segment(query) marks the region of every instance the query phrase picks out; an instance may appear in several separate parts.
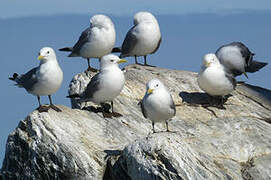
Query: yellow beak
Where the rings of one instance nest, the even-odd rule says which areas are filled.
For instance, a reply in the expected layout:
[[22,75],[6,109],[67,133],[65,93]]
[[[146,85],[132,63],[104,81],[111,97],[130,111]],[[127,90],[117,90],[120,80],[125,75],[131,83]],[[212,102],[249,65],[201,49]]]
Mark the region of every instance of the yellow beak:
[[211,62],[206,62],[204,63],[205,67],[209,67],[211,64]]
[[128,61],[124,59],[120,59],[117,63],[119,64],[128,62]]
[[42,55],[38,56],[38,60],[42,60],[44,57],[45,56],[40,56]]
[[153,91],[153,89],[148,89],[147,94],[151,94]]

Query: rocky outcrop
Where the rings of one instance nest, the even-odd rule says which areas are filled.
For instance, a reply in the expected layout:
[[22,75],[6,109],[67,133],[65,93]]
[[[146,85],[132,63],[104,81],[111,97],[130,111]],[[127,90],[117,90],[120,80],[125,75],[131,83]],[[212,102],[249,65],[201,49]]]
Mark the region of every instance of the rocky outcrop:
[[[59,105],[62,112],[51,110],[47,113],[35,111],[28,115],[9,136],[6,147],[6,153],[0,175],[2,179],[149,179],[271,179],[271,91],[243,83],[238,85],[236,89],[228,99],[223,108],[212,107],[203,105],[208,101],[208,96],[200,90],[196,82],[196,73],[184,71],[180,71],[134,65],[130,65],[125,68],[126,84],[120,96],[115,100],[114,105],[115,110],[124,116],[119,118],[103,118],[102,114],[89,111],[94,103],[81,104],[73,100],[72,107],[85,107],[86,110],[74,109]],[[158,133],[151,134],[151,121],[143,118],[138,103],[145,93],[145,83],[154,77],[158,78],[167,85],[177,106],[177,114],[169,124],[170,132],[165,132],[165,124],[155,124]],[[92,74],[81,73],[74,77],[70,86],[70,93],[82,93]]]

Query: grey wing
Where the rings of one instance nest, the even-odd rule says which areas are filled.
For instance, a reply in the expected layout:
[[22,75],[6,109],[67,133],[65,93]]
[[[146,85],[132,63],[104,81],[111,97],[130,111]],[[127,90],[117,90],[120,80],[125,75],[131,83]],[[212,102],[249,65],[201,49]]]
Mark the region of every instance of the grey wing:
[[155,53],[159,48],[162,40],[161,36],[160,38],[156,48],[155,49],[151,54]]
[[29,71],[25,74],[20,75],[16,81],[18,84],[18,85],[23,87],[27,90],[29,91],[33,90],[34,86],[38,81],[37,77],[36,76],[36,72],[38,68],[37,66],[36,68],[34,68]]
[[94,76],[93,76],[91,80],[87,86],[86,89],[83,94],[82,98],[86,100],[89,99],[93,98],[94,93],[98,91],[96,90],[99,90],[100,82],[99,78],[100,79],[99,75],[100,77],[100,73],[99,73],[97,74]]
[[144,117],[147,118],[147,114],[143,104],[143,100],[141,100],[138,104],[140,105],[141,111]]
[[248,67],[253,59],[253,55],[255,54],[251,53],[251,51],[247,48],[249,47],[246,47],[243,43],[239,42],[234,42],[230,43],[230,45],[237,46],[239,48],[242,55],[246,62],[246,67],[247,65]]
[[89,37],[91,33],[91,32],[90,28],[88,28],[86,29],[82,32],[80,37],[79,38],[77,42],[73,47],[73,49],[72,53],[75,54],[79,55],[80,53],[80,51],[82,47],[85,43],[89,41]]
[[170,107],[174,112],[174,117],[176,114],[176,108],[175,104],[171,95],[170,96],[171,102],[170,103]]
[[233,89],[235,89],[237,84],[236,80],[232,74],[226,73],[226,78],[230,81],[233,86]]
[[128,32],[129,33],[127,33],[121,48],[121,53],[120,57],[134,56],[133,55],[135,54],[130,54],[131,52],[134,48],[137,42],[138,41],[136,36],[133,33],[133,31],[135,27],[134,25]]

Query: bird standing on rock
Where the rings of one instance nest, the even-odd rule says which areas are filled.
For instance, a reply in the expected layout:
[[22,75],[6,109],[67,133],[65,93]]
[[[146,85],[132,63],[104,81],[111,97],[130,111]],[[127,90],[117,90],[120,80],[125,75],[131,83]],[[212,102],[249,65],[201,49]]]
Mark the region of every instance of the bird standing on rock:
[[[16,82],[18,87],[22,87],[26,89],[28,93],[32,94],[37,96],[39,104],[39,109],[38,107],[39,112],[47,112],[49,108],[51,108],[58,112],[62,111],[52,103],[51,96],[54,93],[59,89],[62,83],[63,77],[63,73],[60,67],[56,58],[56,55],[53,49],[49,47],[45,47],[40,50],[40,52],[38,58],[39,61],[40,59],[40,65],[37,67],[32,69],[25,74],[19,75],[16,73],[13,74],[13,77],[8,78]],[[50,107],[44,106],[42,106],[40,102],[40,96],[46,96],[44,95],[48,95],[50,103]]]
[[243,74],[248,78],[246,72],[248,72],[252,73],[257,71],[267,65],[267,63],[255,61],[254,62],[253,57],[255,54],[250,51],[243,43],[239,42],[234,42],[222,46],[216,51],[216,55],[222,65],[224,65],[226,69],[229,73],[232,73],[235,77],[240,75]]
[[176,108],[174,102],[170,93],[168,90],[160,80],[156,79],[151,79],[146,85],[146,91],[145,95],[139,104],[141,105],[141,110],[145,118],[150,118],[148,119],[152,120],[153,133],[155,133],[154,123],[157,122],[165,121],[166,123],[167,131],[169,131],[168,125],[168,121],[176,114]]
[[[118,117],[122,115],[114,111],[113,106],[113,100],[119,95],[122,90],[124,86],[125,81],[125,77],[123,71],[119,68],[118,64],[123,63],[128,61],[119,58],[119,57],[112,54],[110,54],[102,57],[100,61],[100,72],[93,76],[91,80],[87,86],[85,90],[81,95],[77,94],[73,94],[66,97],[73,98],[80,98],[79,101],[82,102],[91,101],[97,104],[101,104],[103,108],[103,113],[104,117],[113,117],[111,116]],[[108,113],[104,107],[104,103],[106,103],[107,102],[111,102],[112,113]]]
[[115,48],[114,47],[113,52],[121,52],[120,57],[120,58],[124,57],[133,56],[135,57],[135,63],[138,64],[137,57],[138,56],[144,56],[144,65],[149,65],[147,64],[147,60],[146,58],[148,54],[152,54],[156,52],[158,49],[160,45],[161,41],[161,34],[158,22],[154,16],[151,13],[147,12],[139,12],[135,14],[134,19],[134,26],[128,31],[124,40],[121,48]]
[[221,64],[215,54],[206,54],[203,58],[203,64],[200,71],[198,75],[197,81],[200,88],[208,94],[213,97],[220,97],[222,98],[220,104],[221,105],[223,105],[223,98],[234,90],[236,86],[236,81],[233,75],[225,70],[224,66]]
[[87,59],[88,61],[88,67],[87,71],[89,70],[94,72],[98,71],[90,66],[90,58],[100,58],[105,55],[111,52],[115,44],[116,35],[114,25],[110,18],[104,15],[94,15],[90,20],[90,27],[89,27],[83,31],[76,44],[72,47],[67,47],[59,49],[61,51],[71,51],[71,53],[67,56],[70,57],[79,57],[79,56]]

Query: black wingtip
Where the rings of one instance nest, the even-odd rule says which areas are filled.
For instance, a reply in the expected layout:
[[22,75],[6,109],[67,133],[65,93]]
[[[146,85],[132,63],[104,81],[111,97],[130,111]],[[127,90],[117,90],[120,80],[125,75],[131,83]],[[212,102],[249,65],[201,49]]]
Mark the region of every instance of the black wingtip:
[[252,73],[258,71],[267,65],[268,63],[256,61],[254,61],[256,60],[252,61],[250,65],[244,70],[247,72],[248,72]]
[[76,98],[80,98],[80,95],[78,94],[73,94],[65,97],[73,99]]
[[121,52],[121,48],[119,47],[114,47],[111,52],[114,53],[120,53]]
[[58,49],[60,51],[64,51],[71,52],[72,50],[72,48],[70,47],[67,47]]
[[14,72],[13,77],[9,77],[9,79],[14,81],[18,76],[18,75],[19,74],[15,73]]

